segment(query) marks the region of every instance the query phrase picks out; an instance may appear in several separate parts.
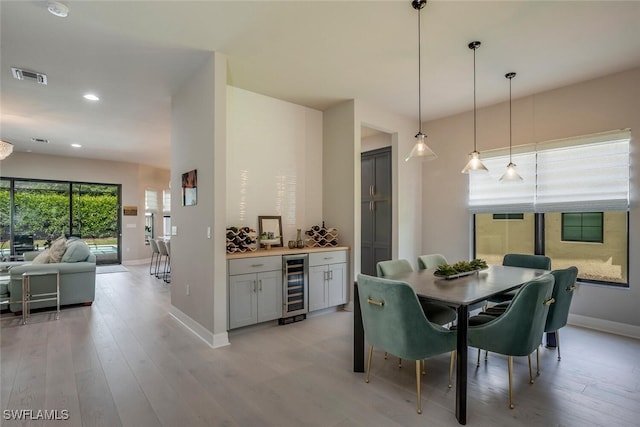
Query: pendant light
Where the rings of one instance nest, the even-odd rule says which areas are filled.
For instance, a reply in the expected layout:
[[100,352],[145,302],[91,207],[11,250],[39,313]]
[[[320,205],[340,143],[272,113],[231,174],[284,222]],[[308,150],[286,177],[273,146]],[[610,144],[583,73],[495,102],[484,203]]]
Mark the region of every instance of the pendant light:
[[500,179],[501,182],[522,182],[523,178],[517,173],[515,169],[516,165],[512,161],[512,98],[511,83],[512,79],[516,76],[516,72],[510,72],[505,75],[506,78],[509,79],[509,142],[509,164],[507,165],[507,169]]
[[418,11],[418,105],[419,103],[418,110],[419,131],[415,136],[416,142],[413,148],[409,154],[405,159],[405,162],[413,158],[420,158],[426,161],[432,160],[437,158],[437,156],[427,145],[425,141],[427,136],[422,133],[421,97],[421,34],[420,15],[421,10],[426,4],[428,0],[413,0],[411,4],[414,9]]
[[3,160],[7,158],[13,151],[14,146],[10,143],[5,141],[0,140],[0,160]]
[[474,127],[474,150],[469,154],[470,160],[461,172],[467,174],[471,172],[488,172],[488,169],[484,165],[480,159],[480,154],[477,150],[476,139],[477,139],[476,122],[477,122],[476,117],[477,113],[476,108],[476,50],[480,47],[481,43],[480,41],[474,41],[468,44],[469,49],[473,50],[474,59],[473,64],[473,72],[474,80],[473,84],[474,90],[474,105],[473,109]]

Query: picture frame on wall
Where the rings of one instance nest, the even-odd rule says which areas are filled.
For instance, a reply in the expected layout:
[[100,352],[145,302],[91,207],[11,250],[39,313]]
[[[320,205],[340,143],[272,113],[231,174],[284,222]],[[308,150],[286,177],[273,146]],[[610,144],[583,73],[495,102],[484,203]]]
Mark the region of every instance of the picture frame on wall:
[[197,168],[188,172],[182,174],[182,206],[192,206],[197,204]]

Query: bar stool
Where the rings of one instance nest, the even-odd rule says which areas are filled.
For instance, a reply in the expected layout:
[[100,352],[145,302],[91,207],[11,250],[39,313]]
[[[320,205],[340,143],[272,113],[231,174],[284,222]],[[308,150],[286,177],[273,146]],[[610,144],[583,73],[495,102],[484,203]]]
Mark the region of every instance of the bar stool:
[[170,283],[167,280],[167,271],[169,263],[169,253],[167,249],[167,245],[165,241],[158,239],[157,244],[159,250],[159,254],[160,260],[158,266],[161,262],[163,256],[165,257],[163,267],[162,273],[161,274],[158,268],[158,272],[156,275],[157,278],[162,278],[166,283]]
[[[151,260],[149,268],[149,274],[152,275],[157,275],[158,271],[158,269],[157,262],[160,256],[159,248],[155,239],[150,239],[149,241],[152,251]],[[154,258],[155,260],[155,264],[157,265],[154,266]],[[155,267],[154,271],[152,272],[153,267]]]

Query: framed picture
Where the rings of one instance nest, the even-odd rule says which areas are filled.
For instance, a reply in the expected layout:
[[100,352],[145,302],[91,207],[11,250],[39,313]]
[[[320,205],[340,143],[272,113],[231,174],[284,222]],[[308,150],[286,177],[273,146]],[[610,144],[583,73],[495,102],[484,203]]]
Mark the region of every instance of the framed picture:
[[259,235],[261,240],[269,242],[270,246],[279,247],[283,246],[282,228],[281,221],[281,216],[259,216],[258,221]]
[[195,169],[188,172],[182,174],[182,206],[191,206],[197,204],[197,170]]

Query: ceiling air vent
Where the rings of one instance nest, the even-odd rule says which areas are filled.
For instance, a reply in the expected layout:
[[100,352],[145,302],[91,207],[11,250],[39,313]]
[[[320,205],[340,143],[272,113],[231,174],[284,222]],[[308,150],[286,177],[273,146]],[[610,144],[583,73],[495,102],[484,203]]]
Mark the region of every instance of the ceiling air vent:
[[38,138],[34,137],[30,139],[32,140],[30,141],[38,143],[43,143],[48,144],[50,141],[48,139],[42,138]]
[[47,76],[44,74],[32,71],[25,70],[13,67],[12,66],[12,71],[13,77],[19,80],[28,80],[36,82],[40,84],[47,85]]

